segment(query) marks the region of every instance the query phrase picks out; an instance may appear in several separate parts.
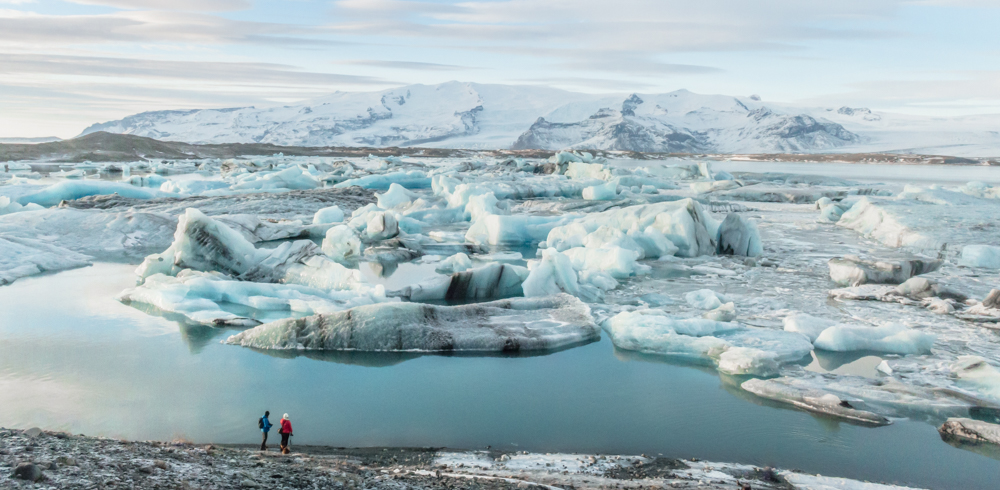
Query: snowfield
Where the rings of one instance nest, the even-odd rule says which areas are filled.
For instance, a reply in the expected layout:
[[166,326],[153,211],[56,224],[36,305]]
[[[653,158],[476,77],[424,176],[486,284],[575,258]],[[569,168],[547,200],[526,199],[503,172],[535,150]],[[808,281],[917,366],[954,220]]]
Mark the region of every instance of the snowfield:
[[449,82],[436,85],[412,85],[379,92],[343,92],[289,106],[183,110],[148,112],[90,126],[82,134],[103,131],[192,143],[269,143],[289,146],[340,146],[544,149],[620,150],[649,152],[724,153],[864,152],[881,151],[992,157],[1000,155],[1000,134],[993,130],[1000,120],[997,116],[971,116],[947,119],[876,113],[864,108],[838,107],[802,107],[764,101],[759,98],[693,94],[685,89],[663,94],[588,95],[541,87]]

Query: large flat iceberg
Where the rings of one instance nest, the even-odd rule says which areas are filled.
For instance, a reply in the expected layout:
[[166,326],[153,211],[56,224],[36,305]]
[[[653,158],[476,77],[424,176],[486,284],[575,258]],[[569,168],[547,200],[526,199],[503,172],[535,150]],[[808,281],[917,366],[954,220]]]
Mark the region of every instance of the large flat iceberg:
[[414,303],[390,303],[362,306],[335,313],[271,322],[229,337],[225,343],[260,349],[349,350],[361,351],[502,352],[551,350],[599,338],[599,331],[586,304],[567,294],[542,298],[519,298],[459,306],[442,306]]

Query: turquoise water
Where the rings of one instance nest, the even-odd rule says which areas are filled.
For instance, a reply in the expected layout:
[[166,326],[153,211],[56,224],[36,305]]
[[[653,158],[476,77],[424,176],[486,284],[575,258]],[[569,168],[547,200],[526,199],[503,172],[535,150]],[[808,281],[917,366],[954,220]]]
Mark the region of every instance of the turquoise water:
[[34,426],[135,439],[184,439],[196,442],[256,442],[260,436],[255,423],[263,410],[290,415],[296,432],[292,443],[346,446],[437,446],[518,450],[647,454],[777,466],[816,473],[942,489],[993,489],[1000,462],[943,443],[930,423],[902,420],[883,428],[857,427],[768,404],[736,389],[740,380],[719,376],[714,370],[663,362],[657,358],[616,351],[608,340],[537,357],[483,357],[416,355],[279,357],[219,343],[236,330],[190,327],[119,304],[113,297],[134,283],[131,265],[100,264],[88,268],[20,280],[0,291],[0,426],[24,428]]

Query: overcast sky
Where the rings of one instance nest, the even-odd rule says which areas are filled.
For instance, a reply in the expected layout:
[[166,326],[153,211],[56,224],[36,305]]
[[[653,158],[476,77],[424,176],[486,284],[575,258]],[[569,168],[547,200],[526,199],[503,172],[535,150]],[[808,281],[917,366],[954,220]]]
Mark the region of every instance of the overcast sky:
[[412,1],[408,0],[270,1],[240,0],[0,0],[0,136],[75,136],[87,125],[149,110],[282,104],[338,91],[370,91],[414,83],[432,84],[451,80],[544,85],[585,92],[664,92],[685,88],[695,92],[762,96],[764,100],[831,106],[866,106],[879,110],[935,115],[1000,113],[1000,0],[574,0]]

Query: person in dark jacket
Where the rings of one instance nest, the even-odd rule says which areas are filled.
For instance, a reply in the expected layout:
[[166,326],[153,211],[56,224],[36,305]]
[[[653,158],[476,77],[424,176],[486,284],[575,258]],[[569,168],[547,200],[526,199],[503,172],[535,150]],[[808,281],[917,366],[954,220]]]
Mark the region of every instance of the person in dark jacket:
[[260,451],[267,451],[266,441],[267,442],[268,433],[272,425],[269,421],[269,411],[265,411],[264,415],[261,419],[259,425],[263,435],[262,440]]
[[280,421],[280,427],[279,432],[281,435],[281,454],[288,454],[290,451],[288,447],[289,443],[289,437],[293,435],[291,422],[287,413],[285,413]]

